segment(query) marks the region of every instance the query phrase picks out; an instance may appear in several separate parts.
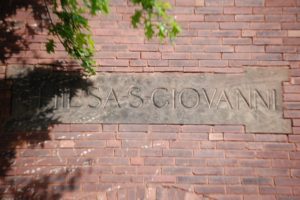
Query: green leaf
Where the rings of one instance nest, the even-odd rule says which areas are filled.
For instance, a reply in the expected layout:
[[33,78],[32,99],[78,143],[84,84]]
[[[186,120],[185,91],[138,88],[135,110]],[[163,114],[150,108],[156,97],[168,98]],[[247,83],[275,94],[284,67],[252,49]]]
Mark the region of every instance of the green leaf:
[[131,17],[131,22],[134,28],[138,28],[137,27],[140,22],[140,21],[142,15],[142,11],[138,10],[135,10],[135,14]]
[[53,39],[49,39],[46,44],[46,49],[48,53],[54,53],[55,52],[54,47],[55,49],[55,44]]

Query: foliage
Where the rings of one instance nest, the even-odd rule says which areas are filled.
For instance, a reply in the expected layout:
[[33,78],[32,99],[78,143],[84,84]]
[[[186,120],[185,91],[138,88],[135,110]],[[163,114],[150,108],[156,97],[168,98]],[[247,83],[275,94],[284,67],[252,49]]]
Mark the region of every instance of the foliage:
[[[96,63],[93,58],[95,50],[91,33],[91,29],[87,18],[85,17],[87,13],[94,15],[100,13],[109,14],[109,0],[53,0],[53,12],[58,19],[59,20],[52,20],[52,26],[49,32],[50,35],[58,36],[60,41],[69,55],[74,58],[81,61],[81,65],[88,74],[95,74],[95,69]],[[180,32],[180,28],[176,22],[167,12],[171,9],[171,5],[167,2],[156,0],[131,0],[132,3],[141,8],[136,10],[131,19],[132,27],[137,28],[140,24],[144,25],[145,36],[149,39],[155,37],[159,37],[161,41],[166,38],[173,39]],[[46,45],[48,53],[53,53],[55,48],[55,43],[53,39],[49,39]]]

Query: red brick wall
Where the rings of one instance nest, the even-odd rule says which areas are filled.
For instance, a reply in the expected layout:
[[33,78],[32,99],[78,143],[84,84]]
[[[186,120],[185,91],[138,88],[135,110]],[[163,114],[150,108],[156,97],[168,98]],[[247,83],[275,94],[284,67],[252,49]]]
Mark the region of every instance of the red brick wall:
[[[0,195],[4,198],[13,196],[17,199],[136,199],[140,198],[153,199],[215,199],[273,199],[281,200],[300,199],[300,28],[300,0],[172,0],[174,7],[172,13],[180,23],[183,31],[173,44],[161,44],[156,40],[146,41],[141,30],[133,30],[130,25],[130,17],[135,9],[125,0],[112,0],[111,14],[91,19],[97,51],[96,56],[97,61],[101,66],[97,71],[140,72],[148,73],[170,71],[178,72],[242,73],[246,66],[265,67],[274,66],[290,68],[290,81],[284,83],[284,117],[292,119],[293,133],[289,135],[281,134],[255,134],[245,133],[242,125],[223,126],[219,125],[202,125],[194,126],[168,125],[80,124],[72,125],[66,124],[56,125],[47,132],[19,132],[8,135],[3,135],[0,141],[1,168],[0,177]],[[53,55],[48,55],[45,51],[44,44],[47,32],[36,27],[39,22],[33,19],[29,10],[21,9],[10,18],[16,21],[16,33],[22,36],[28,47],[10,55],[0,67],[0,77],[5,78],[5,70],[11,66],[44,65],[66,60],[66,55],[62,48]],[[7,113],[7,104],[2,103],[1,114]],[[28,33],[28,26],[37,31],[33,36]],[[9,99],[9,94],[1,92],[1,99]]]

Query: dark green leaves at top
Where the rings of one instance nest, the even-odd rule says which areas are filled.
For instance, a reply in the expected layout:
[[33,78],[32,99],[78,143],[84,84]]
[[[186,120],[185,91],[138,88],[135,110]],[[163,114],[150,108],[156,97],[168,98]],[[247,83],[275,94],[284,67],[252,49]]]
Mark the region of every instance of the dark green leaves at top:
[[[94,74],[95,72],[96,63],[93,57],[95,52],[94,43],[92,39],[90,28],[88,20],[85,16],[86,12],[96,16],[97,13],[109,13],[109,0],[53,0],[53,12],[58,18],[57,22],[52,22],[52,26],[49,30],[49,34],[58,36],[60,41],[69,55],[77,60],[81,61],[81,65],[87,73]],[[179,25],[175,22],[173,18],[167,14],[168,10],[172,7],[169,3],[157,0],[130,0],[136,5],[140,6],[142,8],[135,11],[131,19],[131,22],[134,28],[137,28],[139,24],[144,24],[145,36],[149,39],[155,36],[159,37],[161,40],[168,37],[171,39],[177,36],[180,31]],[[54,52],[55,46],[54,40],[50,39],[46,44],[47,52],[52,53]]]
[[171,40],[179,34],[181,30],[179,26],[173,18],[167,13],[171,8],[170,3],[158,0],[130,0],[136,5],[141,5],[142,9],[136,10],[134,14],[131,19],[131,23],[135,29],[139,24],[144,24],[144,29],[146,37],[150,39],[155,36],[160,38],[162,40],[168,37]]

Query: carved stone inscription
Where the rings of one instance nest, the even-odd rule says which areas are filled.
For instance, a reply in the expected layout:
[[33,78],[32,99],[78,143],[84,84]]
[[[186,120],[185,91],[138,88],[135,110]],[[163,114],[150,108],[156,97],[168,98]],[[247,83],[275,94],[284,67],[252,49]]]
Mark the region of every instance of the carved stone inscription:
[[282,104],[282,82],[288,80],[287,69],[283,68],[269,68],[265,69],[253,68],[247,68],[244,74],[234,75],[225,74],[151,73],[140,74],[136,73],[102,73],[89,79],[71,78],[63,79],[52,76],[51,80],[39,77],[35,88],[26,89],[26,84],[15,86],[13,102],[13,115],[16,116],[41,114],[47,111],[51,117],[62,123],[140,123],[163,124],[244,124],[247,132],[291,133],[290,119],[283,119]]

